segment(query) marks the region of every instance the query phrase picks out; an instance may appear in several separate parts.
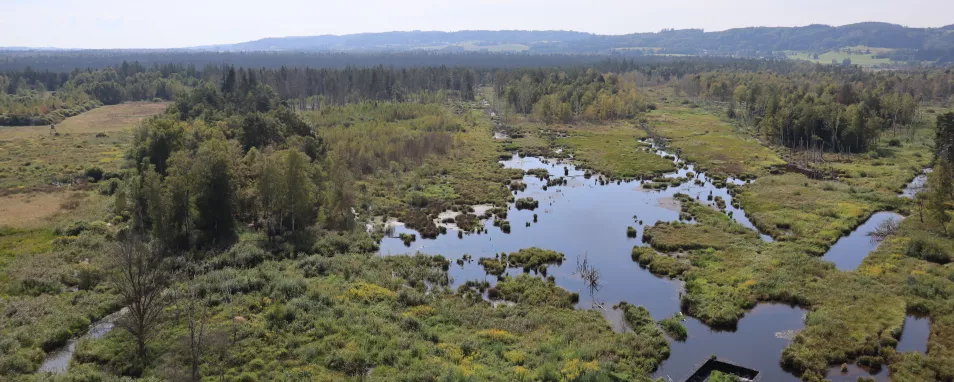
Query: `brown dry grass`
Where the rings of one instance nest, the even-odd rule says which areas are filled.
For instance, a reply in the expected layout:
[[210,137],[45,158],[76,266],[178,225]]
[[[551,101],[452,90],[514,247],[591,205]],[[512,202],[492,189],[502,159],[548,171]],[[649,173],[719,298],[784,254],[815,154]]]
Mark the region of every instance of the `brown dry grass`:
[[[56,125],[56,129],[60,134],[105,133],[127,130],[137,125],[141,120],[164,111],[169,104],[168,102],[138,102],[100,107],[67,119]],[[26,126],[22,127],[8,127],[0,128],[0,140],[7,140],[24,139],[39,136],[46,136],[50,135],[49,126]]]
[[[50,136],[48,127],[22,127],[0,128],[0,194],[26,192],[33,190],[49,190],[69,183],[87,167],[95,166],[107,171],[114,171],[120,168],[125,151],[132,137],[131,130],[143,119],[162,112],[169,103],[131,103],[98,108],[68,119],[56,126],[60,136]],[[105,132],[105,137],[96,135]]]
[[0,227],[5,227],[21,229],[28,229],[41,227],[48,224],[49,220],[66,207],[76,208],[85,198],[86,194],[82,192],[52,192],[48,193],[13,194],[0,197]]

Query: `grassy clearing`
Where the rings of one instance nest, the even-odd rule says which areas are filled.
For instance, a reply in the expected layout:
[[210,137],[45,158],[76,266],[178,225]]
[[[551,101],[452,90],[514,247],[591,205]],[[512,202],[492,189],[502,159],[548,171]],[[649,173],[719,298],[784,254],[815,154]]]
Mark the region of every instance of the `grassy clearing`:
[[81,203],[86,196],[86,192],[39,192],[37,193],[23,193],[0,196],[0,227],[8,227],[20,229],[38,228],[48,223],[48,220],[66,208],[73,207],[75,203]]
[[[656,175],[675,170],[675,166],[669,161],[643,150],[644,145],[637,140],[647,136],[645,131],[636,127],[632,121],[619,120],[596,123],[580,121],[565,125],[559,124],[549,126],[520,115],[512,115],[507,118],[507,124],[511,137],[504,145],[505,150],[518,152],[522,155],[530,155],[552,157],[567,157],[571,155],[579,167],[591,169],[613,178],[650,178]],[[485,90],[484,94],[492,94],[491,90]],[[562,153],[554,150],[558,148],[563,148]]]
[[848,233],[867,219],[872,213],[883,210],[905,210],[911,208],[905,201],[898,198],[897,193],[929,163],[930,159],[927,128],[917,131],[913,139],[902,140],[899,147],[888,145],[893,138],[883,137],[877,149],[863,154],[849,156],[829,155],[824,163],[822,172],[838,174],[838,180],[816,180],[797,173],[764,176],[757,181],[741,187],[740,202],[753,222],[761,230],[768,233],[778,240],[801,242],[807,252],[820,255],[839,238]]
[[70,236],[60,236],[50,230],[18,231],[7,230],[0,233],[0,287],[0,313],[6,318],[0,321],[0,340],[4,345],[4,352],[0,353],[0,375],[32,372],[38,367],[46,352],[62,346],[70,338],[83,333],[91,322],[117,309],[115,296],[109,292],[106,281],[106,261],[112,236],[103,222],[90,228],[70,230]]
[[464,42],[446,45],[439,45],[425,46],[414,48],[420,50],[453,50],[457,49],[467,51],[505,52],[520,52],[529,50],[529,46],[522,44],[479,44],[479,42],[467,41],[469,42]]
[[863,47],[845,48],[852,49],[853,53],[848,53],[842,50],[836,51],[831,51],[820,54],[815,58],[815,53],[800,51],[785,51],[786,56],[790,59],[800,60],[824,64],[832,64],[833,60],[840,66],[845,59],[851,59],[851,64],[869,67],[883,65],[891,65],[896,63],[888,58],[877,58],[873,57],[878,53],[878,48],[870,48],[871,54],[856,52],[859,51],[864,51]]
[[837,239],[846,234],[862,223],[873,213],[898,203],[896,195],[887,193],[863,192],[846,185],[828,181],[813,180],[799,173],[785,173],[787,174],[766,176],[742,188],[740,200],[749,217],[760,230],[769,234],[778,240],[799,242],[807,252],[819,255],[823,254]]
[[[160,113],[168,106],[169,102],[136,102],[100,107],[67,119],[56,125],[56,130],[62,135],[68,134],[105,133],[129,130],[144,119]],[[49,126],[27,126],[25,127],[0,127],[0,140],[35,138],[50,135]]]
[[698,164],[699,169],[715,175],[741,177],[747,175],[763,175],[767,168],[785,163],[774,151],[761,145],[756,139],[746,136],[729,123],[722,121],[716,116],[699,109],[669,106],[664,106],[648,114],[652,132],[669,140],[670,147],[681,150],[682,155],[685,159]]
[[737,223],[727,216],[711,208],[702,205],[687,195],[678,194],[674,197],[681,203],[683,212],[697,219],[697,223],[669,222],[660,222],[646,229],[643,240],[649,243],[652,247],[665,252],[670,252],[709,248],[723,249],[740,240],[758,240],[757,233]]
[[831,156],[825,166],[837,172],[841,182],[862,190],[872,190],[899,193],[906,184],[925,167],[929,165],[932,159],[931,150],[933,150],[932,135],[932,129],[918,129],[913,136],[905,137],[885,133],[880,139],[875,150],[849,157]]
[[911,367],[902,368],[911,371],[929,365],[938,373],[937,380],[949,380],[954,378],[954,333],[954,270],[951,264],[943,265],[917,258],[908,255],[908,248],[913,240],[929,236],[941,246],[949,249],[954,247],[954,240],[939,235],[935,226],[921,222],[916,214],[902,221],[897,234],[881,243],[878,249],[869,255],[856,272],[871,278],[882,284],[895,286],[897,293],[904,297],[906,309],[911,312],[930,316],[932,320],[928,354],[924,359],[905,358],[903,364]]
[[37,189],[58,189],[66,185],[85,180],[83,173],[88,167],[97,167],[105,171],[117,171],[122,164],[126,148],[131,139],[131,131],[140,121],[165,109],[167,103],[132,103],[102,107],[70,118],[56,126],[60,136],[51,136],[48,127],[0,127],[0,192],[21,192]]
[[582,123],[568,128],[560,129],[568,136],[554,140],[556,145],[567,147],[568,151],[573,154],[574,159],[581,167],[595,170],[612,178],[650,178],[656,175],[676,170],[673,163],[654,154],[643,150],[645,146],[636,140],[646,137],[645,132],[625,122],[618,122],[610,124],[595,125]]

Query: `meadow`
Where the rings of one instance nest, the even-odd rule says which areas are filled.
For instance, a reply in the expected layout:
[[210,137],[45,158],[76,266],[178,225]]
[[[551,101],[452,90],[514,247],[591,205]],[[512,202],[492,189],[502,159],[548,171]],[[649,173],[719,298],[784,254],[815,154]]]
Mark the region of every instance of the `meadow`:
[[[789,59],[800,60],[824,64],[830,64],[834,61],[840,65],[846,59],[850,59],[852,64],[868,67],[872,67],[886,65],[893,65],[897,63],[889,58],[877,58],[876,55],[884,50],[879,48],[857,47],[851,47],[834,51],[830,51],[818,54],[816,59],[816,54],[811,52],[795,51],[786,51],[784,52]],[[844,50],[849,49],[850,53]],[[868,51],[872,53],[864,53]]]
[[[48,126],[30,127],[0,127],[0,176],[3,186],[0,198],[0,307],[6,318],[0,324],[0,341],[3,345],[0,360],[4,374],[28,373],[36,369],[46,352],[65,344],[68,339],[84,332],[90,323],[117,309],[117,297],[104,285],[109,247],[115,228],[108,226],[112,200],[101,192],[99,183],[105,172],[120,170],[131,139],[131,131],[140,121],[165,109],[166,103],[133,103],[102,107],[67,119],[57,126],[58,136],[50,135]],[[98,168],[90,178],[87,168]]]

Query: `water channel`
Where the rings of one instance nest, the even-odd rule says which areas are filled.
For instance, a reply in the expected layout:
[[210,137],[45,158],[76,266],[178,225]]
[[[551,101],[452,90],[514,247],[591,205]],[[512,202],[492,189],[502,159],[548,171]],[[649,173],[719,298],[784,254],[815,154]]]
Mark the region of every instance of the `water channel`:
[[82,340],[87,339],[99,339],[103,337],[113,329],[117,320],[128,310],[124,308],[107,316],[95,323],[91,325],[87,332],[81,337],[70,339],[65,346],[52,352],[48,353],[46,357],[38,370],[38,373],[51,373],[58,374],[65,373],[68,369],[76,349],[77,344]]
[[[393,236],[382,240],[379,253],[386,255],[418,252],[443,255],[454,261],[469,253],[475,261],[452,265],[450,271],[454,287],[468,280],[492,280],[475,259],[534,246],[565,252],[568,262],[548,268],[559,286],[580,293],[579,308],[601,310],[616,330],[626,330],[620,314],[610,307],[621,300],[645,306],[657,320],[680,313],[679,298],[682,288],[680,281],[654,276],[631,261],[630,254],[633,245],[642,245],[641,238],[645,228],[659,221],[678,221],[680,207],[673,197],[677,193],[687,194],[716,209],[708,194],[726,201],[725,213],[744,226],[755,229],[743,210],[733,207],[731,194],[704,174],[695,173],[700,182],[688,181],[678,186],[655,190],[642,187],[643,181],[601,183],[602,177],[591,176],[567,162],[515,155],[512,159],[500,162],[505,167],[527,170],[545,168],[552,178],[565,177],[566,185],[543,188],[547,181],[531,175],[523,177],[528,189],[516,192],[515,197],[532,197],[541,203],[536,210],[520,210],[511,204],[507,214],[513,230],[508,234],[493,226],[491,221],[482,221],[487,233],[457,236],[450,225],[451,234],[406,245],[396,236],[401,233],[416,233],[397,223]],[[684,322],[689,334],[686,341],[671,341],[671,355],[653,375],[681,381],[710,356],[759,370],[762,381],[798,381],[797,377],[784,370],[779,363],[781,353],[798,330],[804,327],[806,310],[781,304],[760,304],[741,319],[734,331],[715,330],[688,316]],[[878,245],[867,235],[882,221],[900,216],[889,212],[876,213],[852,234],[841,239],[824,257],[843,270],[853,269]],[[69,341],[66,346],[49,354],[38,372],[62,373],[67,370],[80,339],[100,339],[111,330],[123,311],[118,311],[93,324],[85,335]],[[930,326],[930,319],[907,316],[897,351],[926,352]],[[585,256],[600,272],[600,287],[594,291],[575,273],[575,262]],[[847,373],[833,367],[827,377],[833,380],[854,380],[861,376],[872,376],[879,381],[888,379],[886,368],[874,374],[850,364]],[[680,169],[664,176],[668,178],[686,177],[696,170],[673,155]],[[920,189],[926,178],[922,173],[911,182],[900,196],[910,197]],[[631,225],[639,231],[637,237],[627,237],[625,229]],[[671,155],[654,146],[653,151],[662,156]],[[741,185],[743,181],[730,178],[726,182]],[[478,215],[488,206],[474,206]],[[772,241],[771,237],[760,233],[763,240]],[[521,270],[508,270],[510,275]]]
[[877,239],[872,235],[880,225],[892,221],[897,222],[904,218],[903,216],[893,212],[882,211],[874,214],[864,223],[848,235],[841,238],[829,249],[823,257],[823,259],[834,263],[837,269],[844,271],[850,271],[856,269],[869,254],[876,249],[879,243]]
[[[488,231],[482,234],[468,234],[459,239],[452,225],[448,234],[429,240],[418,240],[407,246],[396,236],[402,233],[416,233],[401,225],[394,227],[394,235],[381,241],[380,253],[384,255],[421,252],[442,255],[454,261],[469,253],[475,261],[452,265],[450,271],[454,287],[468,280],[495,281],[495,276],[488,276],[476,260],[533,246],[563,252],[568,258],[562,265],[549,267],[548,272],[562,288],[580,293],[579,308],[601,310],[616,330],[626,330],[619,313],[610,307],[622,300],[645,306],[657,320],[671,316],[680,311],[681,282],[652,275],[630,259],[633,245],[644,245],[641,240],[645,227],[664,221],[679,221],[680,205],[674,198],[675,193],[686,194],[716,208],[708,195],[725,199],[725,213],[738,222],[755,230],[744,211],[732,206],[732,197],[726,187],[716,187],[714,180],[704,174],[696,173],[692,165],[683,166],[679,158],[674,159],[680,169],[664,176],[668,178],[685,177],[694,172],[698,183],[693,180],[661,190],[646,189],[640,181],[605,182],[597,175],[587,178],[586,172],[565,161],[516,156],[500,163],[506,167],[526,170],[545,168],[552,178],[565,177],[567,185],[544,188],[546,181],[531,175],[523,177],[528,189],[516,192],[515,197],[532,197],[541,204],[534,210],[520,210],[510,204],[507,217],[513,230],[508,235],[489,221],[481,222]],[[746,314],[733,331],[713,330],[690,316],[684,323],[690,335],[685,342],[672,341],[672,353],[656,373],[656,377],[684,378],[711,356],[760,370],[764,380],[782,381],[799,379],[782,369],[779,361],[782,350],[794,334],[804,326],[805,310],[778,304],[762,304]],[[592,292],[580,277],[575,274],[577,261],[585,256],[600,272],[600,287]],[[628,237],[625,230],[632,225],[639,233],[634,237]],[[729,178],[726,182],[741,185],[744,181]],[[771,241],[771,236],[761,235],[763,240]],[[665,151],[655,150],[660,155],[669,155]],[[511,275],[523,270],[510,270]]]
[[[893,212],[882,211],[874,214],[864,223],[848,235],[839,239],[822,258],[833,263],[838,269],[844,271],[851,271],[856,269],[870,253],[876,249],[879,243],[872,235],[881,224],[890,220],[899,221],[905,217]],[[907,315],[905,319],[902,333],[896,348],[898,352],[919,352],[926,355],[930,331],[930,318]],[[833,381],[855,381],[860,377],[870,377],[878,381],[889,381],[890,373],[886,367],[874,372],[865,369],[854,364],[849,364],[844,371],[840,366],[835,366],[829,369],[826,378]],[[926,168],[909,183],[902,191],[899,197],[912,198],[922,190],[927,180],[927,174],[931,174],[931,168]]]

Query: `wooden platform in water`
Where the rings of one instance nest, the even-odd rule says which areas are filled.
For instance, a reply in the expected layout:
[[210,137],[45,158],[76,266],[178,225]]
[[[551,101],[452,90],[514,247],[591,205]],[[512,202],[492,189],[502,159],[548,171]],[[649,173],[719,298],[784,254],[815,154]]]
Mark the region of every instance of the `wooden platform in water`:
[[738,376],[744,381],[759,381],[759,371],[730,363],[714,359],[710,359],[705,362],[690,376],[684,382],[704,382],[708,381],[710,375],[713,371],[717,371]]

